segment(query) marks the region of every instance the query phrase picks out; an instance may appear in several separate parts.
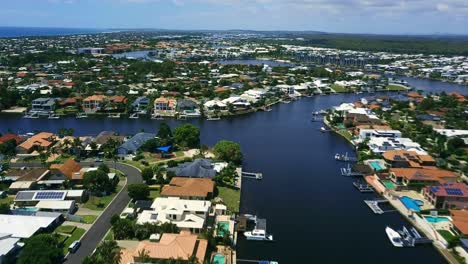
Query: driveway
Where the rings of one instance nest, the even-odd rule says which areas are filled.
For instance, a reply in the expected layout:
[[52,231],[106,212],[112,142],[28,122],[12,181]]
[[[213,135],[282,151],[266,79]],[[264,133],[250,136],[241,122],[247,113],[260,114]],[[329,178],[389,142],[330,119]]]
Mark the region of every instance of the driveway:
[[[80,264],[85,257],[91,255],[99,243],[104,237],[107,232],[111,227],[110,221],[112,216],[116,214],[119,215],[126,207],[130,200],[127,189],[128,184],[143,183],[140,170],[132,166],[123,163],[105,162],[110,168],[114,168],[123,172],[127,177],[126,185],[122,189],[115,197],[113,201],[109,205],[102,213],[100,217],[95,222],[81,239],[81,247],[73,254],[69,254],[65,262],[68,264]],[[42,167],[42,163],[11,163],[11,167],[21,167],[25,166],[32,167]],[[98,166],[102,163],[86,162],[81,162],[80,165],[89,166],[93,165]]]

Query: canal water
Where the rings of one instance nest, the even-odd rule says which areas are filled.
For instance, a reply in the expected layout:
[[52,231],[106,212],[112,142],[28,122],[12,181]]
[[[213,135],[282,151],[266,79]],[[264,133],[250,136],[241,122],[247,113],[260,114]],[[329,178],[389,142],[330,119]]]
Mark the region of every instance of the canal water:
[[[200,127],[203,144],[213,145],[222,138],[240,142],[245,157],[244,170],[263,173],[264,177],[262,181],[246,179],[243,183],[241,206],[241,212],[254,214],[267,219],[268,231],[272,233],[276,241],[269,243],[246,241],[241,235],[238,244],[238,257],[244,259],[256,259],[275,260],[282,264],[297,263],[405,263],[415,262],[428,264],[446,262],[432,246],[420,246],[413,248],[396,248],[391,245],[384,230],[387,225],[398,228],[408,223],[397,213],[389,213],[382,215],[374,215],[362,200],[374,195],[359,193],[352,185],[352,179],[340,176],[339,168],[347,164],[335,161],[334,154],[353,151],[344,139],[334,134],[320,132],[321,123],[311,121],[311,112],[337,105],[343,102],[351,102],[359,100],[361,96],[352,94],[342,95],[308,97],[288,104],[275,105],[271,112],[261,112],[219,121],[191,120],[187,121]],[[143,129],[147,132],[156,132],[161,121],[145,119],[83,119],[65,118],[57,120],[39,119],[26,119],[10,116],[2,116],[0,120],[0,131],[4,132],[9,129],[14,132],[48,131],[57,132],[59,128],[75,128],[75,135],[95,135],[104,130],[112,130],[124,133],[136,133]],[[175,128],[181,121],[169,120],[168,124]]]

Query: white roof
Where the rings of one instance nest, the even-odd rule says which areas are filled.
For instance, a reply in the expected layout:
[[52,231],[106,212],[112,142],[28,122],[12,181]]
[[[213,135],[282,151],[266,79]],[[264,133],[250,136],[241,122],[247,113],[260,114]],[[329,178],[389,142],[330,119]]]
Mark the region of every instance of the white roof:
[[12,184],[8,187],[11,189],[30,189],[32,184],[35,182],[33,181],[18,181],[11,183]]
[[66,197],[82,197],[84,192],[84,190],[67,190],[67,194]]
[[15,238],[11,237],[11,234],[0,234],[0,257],[6,255],[11,251],[17,247],[17,242],[21,239],[19,238]]
[[41,200],[43,201],[39,201],[35,206],[37,208],[43,209],[60,210],[69,210],[73,207],[75,202],[73,201],[68,200],[62,201],[55,201]]
[[445,129],[435,129],[436,132],[440,134],[444,135],[448,137],[463,136],[468,135],[468,130],[463,130]]
[[54,217],[35,216],[15,215],[8,215],[0,214],[0,233],[10,234],[16,238],[28,238],[35,234],[39,229],[48,227],[57,219]]

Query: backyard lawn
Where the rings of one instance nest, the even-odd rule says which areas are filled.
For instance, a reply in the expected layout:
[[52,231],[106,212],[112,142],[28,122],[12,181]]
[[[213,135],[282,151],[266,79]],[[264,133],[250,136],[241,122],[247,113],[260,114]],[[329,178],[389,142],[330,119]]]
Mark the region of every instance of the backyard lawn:
[[239,212],[240,202],[240,190],[237,190],[225,187],[217,187],[218,191],[218,196],[223,199],[223,200],[227,207],[229,211],[235,213]]
[[386,87],[386,88],[391,91],[402,91],[406,90],[403,86],[395,85],[391,84]]
[[0,200],[0,204],[12,204],[14,200],[14,197],[12,196],[8,196],[4,198],[1,198]]
[[331,85],[331,90],[332,88],[335,92],[339,93],[343,93],[348,91],[348,89],[342,86],[334,84]]
[[72,234],[76,228],[75,226],[65,225],[63,225],[58,227],[54,230],[59,233]]
[[153,200],[160,196],[160,189],[158,188],[151,188],[150,191],[150,199]]

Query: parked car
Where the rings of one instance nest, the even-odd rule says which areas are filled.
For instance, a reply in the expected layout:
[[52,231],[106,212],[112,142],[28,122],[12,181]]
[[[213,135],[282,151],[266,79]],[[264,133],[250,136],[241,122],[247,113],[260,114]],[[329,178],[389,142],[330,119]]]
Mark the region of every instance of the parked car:
[[79,240],[74,241],[69,247],[68,250],[70,253],[75,253],[78,249],[80,247],[81,243]]

